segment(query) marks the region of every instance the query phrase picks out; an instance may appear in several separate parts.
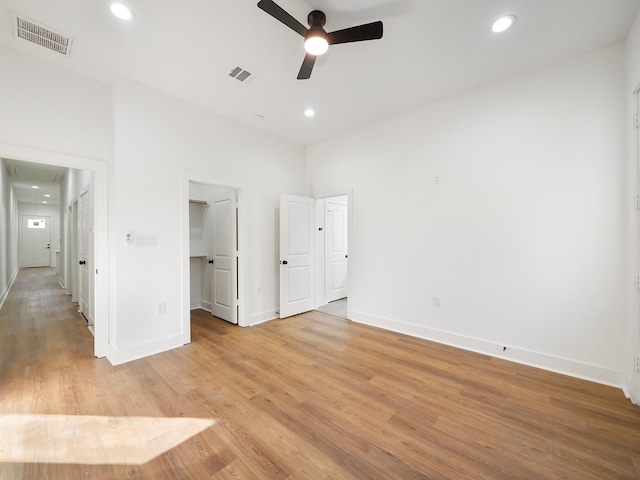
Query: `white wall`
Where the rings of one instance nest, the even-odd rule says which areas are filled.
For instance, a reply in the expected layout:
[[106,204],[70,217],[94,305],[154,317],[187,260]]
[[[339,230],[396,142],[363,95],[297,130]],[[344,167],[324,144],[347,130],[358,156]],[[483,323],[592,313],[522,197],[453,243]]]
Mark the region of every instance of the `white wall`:
[[67,70],[10,49],[0,45],[0,102],[4,115],[0,116],[0,142],[43,150],[81,156],[94,159],[106,160],[110,157],[112,122],[110,89],[107,85],[82,77]]
[[[107,160],[110,154],[111,128],[111,102],[109,88],[104,84],[78,76],[64,69],[12,50],[0,45],[0,103],[4,114],[0,118],[0,142],[3,146],[3,155],[8,151],[23,151],[36,152],[35,157],[14,157],[20,160],[36,161],[55,158],[57,154],[78,155],[93,159]],[[11,277],[18,271],[18,241],[19,221],[16,203],[3,167],[1,172],[2,182],[3,239],[0,254],[4,259],[0,283],[0,293],[6,288]]]
[[13,191],[6,171],[4,161],[0,160],[0,307],[2,306],[12,282],[16,275],[18,270],[18,204]]
[[[112,345],[116,363],[182,344],[183,332],[183,302],[189,303],[189,291],[184,289],[188,276],[188,252],[189,248],[187,199],[190,180],[239,188],[245,204],[241,205],[241,221],[249,229],[246,246],[245,303],[248,323],[274,317],[277,306],[277,240],[276,219],[280,193],[304,193],[304,150],[300,147],[248,128],[131,81],[119,79],[114,86],[115,110],[115,160],[111,174],[110,222],[116,261],[114,294],[117,301],[115,308],[116,328],[112,333]],[[157,236],[156,247],[130,247],[125,240],[127,233]],[[166,301],[168,314],[155,315],[155,304]],[[265,287],[257,294],[257,283]]]
[[[619,45],[467,93],[313,146],[307,149],[307,180],[310,194],[345,186],[353,187],[352,232],[350,239],[350,305],[355,320],[621,386],[627,365],[627,272],[626,163],[625,46]],[[433,295],[441,296],[441,307],[432,306]],[[442,179],[438,186],[432,182],[436,174]]]
[[[304,148],[243,126],[128,80],[120,79],[109,86],[0,46],[0,103],[8,114],[0,117],[0,154],[16,159],[62,165],[99,172],[94,179],[96,196],[101,197],[108,187],[108,201],[96,203],[97,270],[109,273],[95,278],[99,292],[95,305],[110,319],[104,350],[117,363],[183,344],[181,307],[189,272],[181,253],[188,255],[188,232],[182,233],[183,207],[189,180],[233,186],[242,190],[241,221],[246,228],[246,272],[244,286],[247,324],[274,318],[277,307],[277,237],[278,201],[281,193],[304,194]],[[130,249],[124,241],[128,232],[157,236],[157,247]],[[160,317],[155,315],[155,303],[167,301],[168,313]],[[103,349],[97,339],[103,324],[96,319],[96,352],[100,355]]]
[[[629,356],[628,363],[627,390],[635,403],[640,405],[640,374],[635,369],[635,357],[640,355],[640,321],[638,301],[638,293],[633,287],[633,283],[629,281],[629,321],[628,348],[633,353]],[[640,13],[636,18],[628,37],[626,57],[627,65],[627,78],[626,93],[629,112],[628,118],[632,118],[637,112],[637,96],[632,94],[640,85]],[[639,173],[638,169],[640,158],[640,147],[639,130],[634,128],[628,121],[628,185],[630,196],[640,193]],[[638,251],[640,244],[638,236],[639,219],[638,212],[631,207],[632,201],[628,198],[628,227],[628,233],[630,257],[628,278],[640,274],[640,266],[638,260]]]

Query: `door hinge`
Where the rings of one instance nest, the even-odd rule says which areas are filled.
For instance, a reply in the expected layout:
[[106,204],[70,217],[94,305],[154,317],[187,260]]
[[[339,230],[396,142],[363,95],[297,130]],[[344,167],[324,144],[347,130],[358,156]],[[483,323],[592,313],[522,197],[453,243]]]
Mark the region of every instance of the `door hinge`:
[[634,199],[635,209],[640,209],[640,195],[636,194]]
[[640,372],[640,356],[636,356],[635,361],[635,368],[636,372]]
[[636,290],[640,291],[640,275],[636,275],[635,280],[635,286]]
[[633,124],[636,129],[640,128],[640,118],[638,113],[637,112],[634,116]]

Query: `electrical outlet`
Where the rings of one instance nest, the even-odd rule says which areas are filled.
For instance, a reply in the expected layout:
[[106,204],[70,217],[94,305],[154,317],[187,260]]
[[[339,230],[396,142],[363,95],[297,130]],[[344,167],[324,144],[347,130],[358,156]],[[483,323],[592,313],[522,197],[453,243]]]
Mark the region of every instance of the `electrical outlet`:
[[166,314],[167,311],[166,302],[161,302],[156,304],[156,313],[157,315]]
[[434,295],[433,298],[433,305],[437,307],[441,306],[441,300],[439,295]]

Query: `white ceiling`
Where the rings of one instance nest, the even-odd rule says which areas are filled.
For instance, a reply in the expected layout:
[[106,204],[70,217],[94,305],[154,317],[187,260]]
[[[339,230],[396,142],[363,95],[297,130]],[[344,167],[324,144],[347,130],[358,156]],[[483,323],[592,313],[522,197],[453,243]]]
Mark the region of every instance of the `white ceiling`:
[[13,187],[18,202],[37,204],[60,205],[60,185],[67,172],[68,168],[46,165],[42,165],[26,162],[8,159],[3,159],[6,173]]
[[[107,0],[0,0],[0,43],[107,83],[120,74],[251,126],[269,132],[304,146],[452,95],[624,40],[640,6],[640,0],[287,0],[275,1],[305,25],[308,12],[318,8],[327,15],[327,32],[377,20],[384,22],[384,36],[381,40],[332,46],[327,54],[317,60],[311,79],[304,81],[295,80],[304,55],[302,38],[256,7],[257,0],[126,0],[137,16],[129,25],[110,15]],[[12,37],[11,10],[74,38],[70,58]],[[492,21],[505,13],[519,17],[515,27],[499,36],[488,31]],[[260,76],[255,82],[245,86],[227,75],[238,64]],[[314,119],[305,118],[302,111],[311,106],[318,112]]]

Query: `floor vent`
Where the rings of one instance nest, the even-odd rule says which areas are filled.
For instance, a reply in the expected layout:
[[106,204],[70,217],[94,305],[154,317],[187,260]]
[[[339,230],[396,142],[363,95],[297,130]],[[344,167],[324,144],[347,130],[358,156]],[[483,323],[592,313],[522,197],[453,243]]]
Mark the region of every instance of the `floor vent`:
[[242,83],[247,85],[253,82],[257,77],[256,75],[252,73],[240,66],[236,66],[229,72],[229,76],[236,79]]
[[21,39],[48,49],[69,57],[72,41],[70,37],[55,31],[49,28],[39,24],[22,16],[13,14],[13,26],[14,36]]

